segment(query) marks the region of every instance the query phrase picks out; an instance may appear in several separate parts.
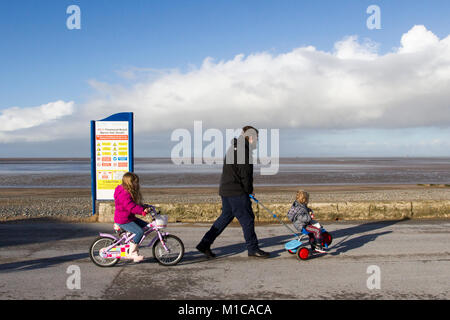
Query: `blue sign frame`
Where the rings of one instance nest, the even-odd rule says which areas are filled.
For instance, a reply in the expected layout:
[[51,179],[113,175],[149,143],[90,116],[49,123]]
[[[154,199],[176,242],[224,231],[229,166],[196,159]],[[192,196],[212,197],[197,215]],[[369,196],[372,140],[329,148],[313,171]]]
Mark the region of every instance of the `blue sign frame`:
[[104,119],[100,120],[93,120],[90,122],[91,128],[91,183],[92,203],[92,207],[93,215],[97,214],[96,213],[97,189],[97,175],[96,168],[97,170],[96,141],[96,122],[105,121],[128,121],[128,135],[129,155],[128,153],[129,161],[129,171],[134,173],[134,116],[133,112],[124,112],[120,113],[114,114]]

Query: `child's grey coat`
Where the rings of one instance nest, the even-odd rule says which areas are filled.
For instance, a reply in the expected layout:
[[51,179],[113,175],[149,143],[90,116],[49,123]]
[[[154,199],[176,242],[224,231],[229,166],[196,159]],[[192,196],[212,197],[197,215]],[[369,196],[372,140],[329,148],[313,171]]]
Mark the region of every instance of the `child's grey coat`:
[[303,228],[310,223],[312,219],[310,213],[312,210],[309,208],[304,204],[297,202],[299,201],[294,201],[293,205],[292,206],[289,210],[287,214],[288,217],[291,221],[296,229],[301,232],[302,228]]

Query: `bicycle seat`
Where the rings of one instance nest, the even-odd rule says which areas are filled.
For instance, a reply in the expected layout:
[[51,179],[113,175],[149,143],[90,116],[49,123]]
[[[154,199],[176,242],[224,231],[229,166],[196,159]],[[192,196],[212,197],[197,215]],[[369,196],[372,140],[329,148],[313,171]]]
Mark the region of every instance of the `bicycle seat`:
[[116,223],[114,223],[113,227],[114,231],[118,233],[119,234],[120,234],[127,231],[125,231],[125,230],[120,227],[121,226]]

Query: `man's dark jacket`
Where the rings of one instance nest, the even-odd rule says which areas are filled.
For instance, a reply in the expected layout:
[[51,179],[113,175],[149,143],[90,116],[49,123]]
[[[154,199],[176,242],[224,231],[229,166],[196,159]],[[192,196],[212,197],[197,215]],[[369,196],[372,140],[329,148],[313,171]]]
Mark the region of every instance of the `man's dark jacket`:
[[[227,152],[224,162],[222,174],[220,182],[219,195],[227,197],[253,193],[253,166],[252,151],[247,140],[242,134],[238,139],[234,138],[230,147]],[[239,153],[238,150],[242,150]]]

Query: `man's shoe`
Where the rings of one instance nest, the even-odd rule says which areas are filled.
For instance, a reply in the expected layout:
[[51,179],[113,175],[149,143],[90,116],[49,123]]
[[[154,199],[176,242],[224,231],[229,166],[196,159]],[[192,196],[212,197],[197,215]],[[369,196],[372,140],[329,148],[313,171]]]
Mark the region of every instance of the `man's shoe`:
[[250,257],[265,258],[269,258],[270,254],[270,253],[262,251],[262,250],[259,249],[254,252],[249,252],[248,255]]
[[205,247],[200,244],[199,243],[196,247],[196,249],[207,256],[207,258],[215,258],[216,256],[211,250],[209,247]]

